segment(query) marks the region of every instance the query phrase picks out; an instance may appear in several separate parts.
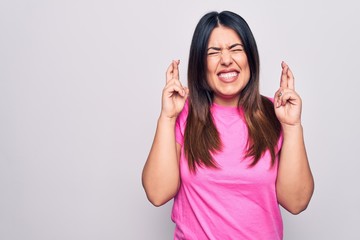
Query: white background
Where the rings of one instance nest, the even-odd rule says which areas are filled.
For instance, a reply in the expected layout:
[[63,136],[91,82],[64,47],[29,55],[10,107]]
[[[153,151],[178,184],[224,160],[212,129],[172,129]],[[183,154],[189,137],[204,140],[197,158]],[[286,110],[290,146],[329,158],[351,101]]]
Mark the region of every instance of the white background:
[[349,0],[337,1],[248,1],[234,0],[184,1],[154,0],[150,1],[78,0],[47,1],[43,0],[0,0],[0,239],[10,240],[141,239],[172,239],[174,224],[170,221],[171,202],[160,208],[153,207],[147,200],[141,185],[141,171],[150,148],[160,109],[161,92],[165,81],[165,70],[172,59],[181,59],[181,79],[185,85],[188,53],[192,34],[196,24],[202,15],[211,10],[231,10],[244,17],[252,29],[258,44],[261,62],[261,92],[271,97],[278,87],[282,60],[286,60],[295,74],[297,90],[303,98],[303,123],[308,154],[316,183],[315,193],[307,210],[296,217],[283,211],[285,239],[297,240],[342,239],[359,239],[360,216],[359,109],[359,93],[360,20],[358,3]]

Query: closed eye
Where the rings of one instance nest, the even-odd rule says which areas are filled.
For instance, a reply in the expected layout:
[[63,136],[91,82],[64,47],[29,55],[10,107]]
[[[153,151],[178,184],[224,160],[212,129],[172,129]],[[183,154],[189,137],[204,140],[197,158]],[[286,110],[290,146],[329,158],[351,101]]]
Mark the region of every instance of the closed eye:
[[215,51],[217,52],[208,52],[208,56],[211,56],[212,54],[212,56],[220,54],[220,51]]
[[239,52],[243,51],[243,45],[239,43],[237,43],[232,45],[229,47],[229,51],[230,50],[233,52]]
[[235,52],[242,52],[244,50],[241,48],[235,48],[237,49],[233,49],[230,51]]
[[219,55],[221,52],[221,48],[215,47],[209,47],[207,50],[208,57],[209,56]]

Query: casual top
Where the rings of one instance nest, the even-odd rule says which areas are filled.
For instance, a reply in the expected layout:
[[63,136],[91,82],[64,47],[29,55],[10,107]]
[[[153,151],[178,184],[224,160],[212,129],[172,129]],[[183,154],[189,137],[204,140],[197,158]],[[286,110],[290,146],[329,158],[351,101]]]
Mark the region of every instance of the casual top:
[[[278,165],[278,159],[272,167],[270,151],[266,152],[255,166],[251,167],[252,158],[245,158],[248,136],[248,130],[241,110],[236,107],[226,107],[214,104],[210,107],[214,122],[219,133],[223,147],[221,152],[211,154],[219,167],[216,169],[198,166],[195,174],[189,171],[188,163],[184,153],[184,135],[188,110],[187,102],[184,108],[177,118],[176,129],[176,142],[181,145],[180,170],[181,184],[174,201],[172,212],[172,220],[176,225],[173,239],[202,240],[210,239],[225,240],[231,239],[240,240],[278,240],[283,238],[283,225],[275,188]],[[281,140],[279,140],[278,150],[281,146]]]

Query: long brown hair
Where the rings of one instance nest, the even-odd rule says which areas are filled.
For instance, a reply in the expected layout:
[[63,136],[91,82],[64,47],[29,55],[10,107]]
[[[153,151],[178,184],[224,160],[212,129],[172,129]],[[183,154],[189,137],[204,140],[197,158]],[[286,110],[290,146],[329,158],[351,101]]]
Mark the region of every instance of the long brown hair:
[[211,154],[222,150],[222,145],[219,134],[213,121],[210,109],[213,97],[213,93],[207,82],[206,75],[207,61],[206,61],[208,42],[212,30],[220,25],[228,27],[234,30],[238,35],[242,41],[247,58],[251,73],[249,81],[245,88],[241,91],[238,106],[244,110],[245,120],[249,131],[248,148],[245,157],[252,157],[253,160],[250,166],[255,166],[267,149],[270,152],[273,165],[275,162],[277,149],[276,148],[281,132],[281,126],[275,114],[273,103],[267,98],[260,95],[259,90],[259,66],[260,68],[259,56],[256,43],[252,33],[248,25],[244,19],[235,13],[227,11],[220,12],[209,12],[201,18],[195,29],[190,49],[188,72],[188,86],[190,91],[189,102],[189,111],[186,123],[184,148],[190,171],[195,172],[197,166],[204,166],[216,169],[217,165]]

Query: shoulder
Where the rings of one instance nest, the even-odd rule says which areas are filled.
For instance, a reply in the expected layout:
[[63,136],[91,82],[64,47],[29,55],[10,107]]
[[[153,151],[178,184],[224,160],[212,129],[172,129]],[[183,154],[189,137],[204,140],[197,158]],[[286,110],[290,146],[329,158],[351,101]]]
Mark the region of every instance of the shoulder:
[[183,128],[184,128],[187,118],[189,110],[189,100],[186,100],[185,104],[182,110],[177,117],[177,123],[178,127]]
[[189,108],[189,104],[188,100],[187,100],[182,110],[177,117],[176,121],[176,125],[175,132],[176,142],[180,144],[181,145],[183,145],[184,141],[185,130],[187,117],[188,115]]
[[267,96],[261,95],[262,102],[266,104],[267,103],[272,103],[273,105],[274,101],[274,98],[273,97],[269,97]]
[[177,118],[180,119],[186,120],[187,114],[188,116],[189,108],[189,100],[186,100],[186,101],[182,110],[179,114]]
[[274,105],[274,98],[261,95],[261,100],[262,106],[266,115],[271,115],[275,114]]

